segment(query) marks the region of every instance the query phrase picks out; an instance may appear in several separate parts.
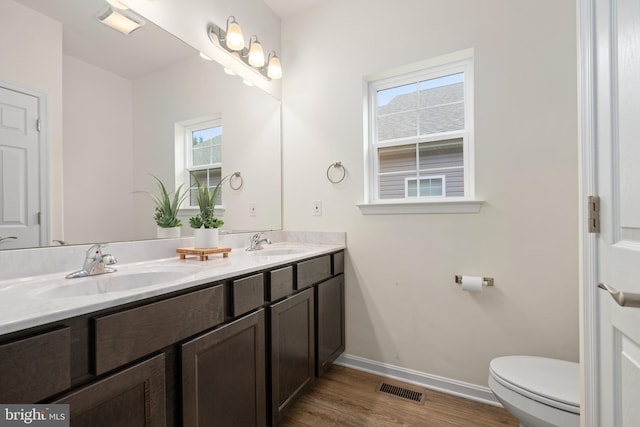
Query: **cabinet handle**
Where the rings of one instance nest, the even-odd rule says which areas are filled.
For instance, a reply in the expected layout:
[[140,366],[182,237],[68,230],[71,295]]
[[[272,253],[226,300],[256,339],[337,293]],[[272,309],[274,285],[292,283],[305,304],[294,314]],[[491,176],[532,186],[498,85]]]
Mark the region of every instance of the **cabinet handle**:
[[640,293],[625,293],[621,291],[618,291],[614,288],[603,283],[598,284],[598,288],[606,290],[619,305],[625,307],[640,307]]
[[5,237],[0,236],[0,242],[5,241],[3,240],[16,239],[17,241],[17,237],[13,236]]

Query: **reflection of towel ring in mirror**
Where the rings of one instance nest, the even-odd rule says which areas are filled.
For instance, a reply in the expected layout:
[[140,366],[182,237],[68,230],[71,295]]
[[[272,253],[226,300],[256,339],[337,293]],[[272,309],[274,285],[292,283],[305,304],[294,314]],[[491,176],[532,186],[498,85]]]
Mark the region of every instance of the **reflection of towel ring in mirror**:
[[[231,176],[229,180],[229,184],[230,188],[234,190],[238,190],[242,188],[243,184],[243,179],[240,172],[236,172],[231,175]],[[234,185],[234,181],[239,181],[239,184]]]
[[[327,170],[327,177],[330,182],[336,184],[340,183],[345,179],[346,175],[346,168],[342,165],[343,164],[339,161],[332,164],[330,164]],[[332,179],[332,178],[330,174],[332,168],[338,169],[338,168],[342,169],[342,174],[339,179]]]

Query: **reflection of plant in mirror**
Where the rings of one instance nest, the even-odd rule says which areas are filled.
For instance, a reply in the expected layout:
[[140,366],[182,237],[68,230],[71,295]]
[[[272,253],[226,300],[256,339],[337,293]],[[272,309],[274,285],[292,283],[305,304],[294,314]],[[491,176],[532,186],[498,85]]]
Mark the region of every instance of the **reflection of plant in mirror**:
[[159,227],[166,228],[178,227],[182,225],[178,215],[179,208],[188,195],[188,191],[183,191],[182,189],[183,185],[180,185],[172,196],[170,195],[162,181],[154,175],[150,174],[157,182],[160,192],[159,196],[146,191],[136,191],[133,193],[139,193],[148,195],[153,201],[155,205],[154,215],[154,219]]
[[198,189],[198,194],[196,198],[199,208],[199,212],[196,216],[189,219],[190,225],[193,228],[219,228],[224,224],[223,220],[215,217],[215,203],[221,190],[223,183],[229,179],[232,175],[225,176],[219,181],[213,191],[209,191],[209,187],[205,185],[201,185],[199,181],[195,175],[193,175],[196,181]]

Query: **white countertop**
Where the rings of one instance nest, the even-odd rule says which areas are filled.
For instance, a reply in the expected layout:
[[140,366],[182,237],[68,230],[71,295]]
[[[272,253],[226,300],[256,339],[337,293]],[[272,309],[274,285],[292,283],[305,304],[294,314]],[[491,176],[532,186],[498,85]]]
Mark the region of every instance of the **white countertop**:
[[[102,275],[71,279],[65,279],[65,274],[56,273],[0,280],[0,335],[144,299],[188,288],[283,265],[304,259],[345,249],[345,244],[294,243],[281,242],[265,246],[266,250],[251,252],[240,248],[232,250],[226,258],[219,254],[210,255],[208,261],[200,261],[196,256],[181,260],[176,257],[114,265],[118,271]],[[159,277],[166,272],[170,273],[170,280],[161,283],[130,289],[121,289],[104,293],[100,291],[100,281],[109,280],[108,276],[146,274],[150,277],[157,273]],[[89,295],[77,295],[85,289]]]

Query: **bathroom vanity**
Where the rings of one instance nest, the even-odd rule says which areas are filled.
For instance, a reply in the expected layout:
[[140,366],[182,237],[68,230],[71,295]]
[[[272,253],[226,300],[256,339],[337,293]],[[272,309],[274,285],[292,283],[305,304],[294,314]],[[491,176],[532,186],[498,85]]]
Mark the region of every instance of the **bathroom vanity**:
[[[345,348],[344,303],[344,247],[328,245],[323,249],[287,256],[285,250],[272,256],[256,256],[250,253],[231,252],[229,260],[185,261],[197,271],[187,282],[161,289],[111,301],[107,307],[94,304],[84,313],[6,332],[0,336],[0,403],[70,403],[71,426],[251,426],[277,425],[297,398],[324,372]],[[234,274],[233,264],[244,266]],[[74,304],[82,305],[80,296]],[[43,320],[57,315],[49,313]]]

